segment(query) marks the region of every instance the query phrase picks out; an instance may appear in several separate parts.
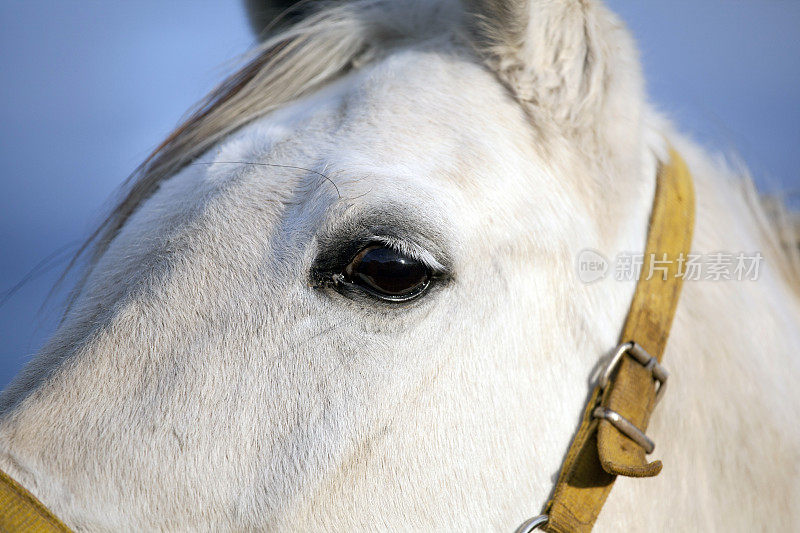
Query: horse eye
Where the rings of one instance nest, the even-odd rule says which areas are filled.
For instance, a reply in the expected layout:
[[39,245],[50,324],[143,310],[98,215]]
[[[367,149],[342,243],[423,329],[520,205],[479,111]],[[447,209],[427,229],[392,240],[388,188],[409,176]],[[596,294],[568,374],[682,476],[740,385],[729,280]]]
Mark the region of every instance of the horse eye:
[[382,299],[392,301],[408,301],[420,295],[428,288],[431,278],[431,270],[425,264],[398,251],[382,245],[372,245],[361,250],[346,267],[344,273],[345,280],[364,289],[368,292]]

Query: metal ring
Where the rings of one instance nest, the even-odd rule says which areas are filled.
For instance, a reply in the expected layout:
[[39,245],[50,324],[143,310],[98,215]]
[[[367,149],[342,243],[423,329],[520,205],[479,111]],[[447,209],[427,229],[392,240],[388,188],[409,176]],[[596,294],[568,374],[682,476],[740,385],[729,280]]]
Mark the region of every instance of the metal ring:
[[549,520],[549,515],[540,515],[529,519],[522,523],[515,531],[515,533],[530,533],[535,530],[547,524]]

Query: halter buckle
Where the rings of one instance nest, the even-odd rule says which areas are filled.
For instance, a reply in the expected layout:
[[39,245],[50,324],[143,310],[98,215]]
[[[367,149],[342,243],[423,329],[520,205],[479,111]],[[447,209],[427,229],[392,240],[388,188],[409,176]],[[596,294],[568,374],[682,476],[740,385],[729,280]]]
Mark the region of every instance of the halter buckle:
[[601,377],[599,384],[602,389],[606,388],[614,371],[619,365],[623,357],[626,353],[630,355],[640,364],[648,370],[653,378],[658,384],[655,399],[656,404],[661,399],[670,373],[660,364],[656,358],[652,356],[636,342],[631,341],[620,344],[616,349],[612,358],[606,367]]
[[[603,372],[599,384],[604,391],[610,382],[611,376],[620,363],[626,353],[631,355],[635,360],[649,371],[653,379],[658,383],[655,395],[655,404],[659,401],[663,394],[669,374],[667,370],[652,356],[643,348],[635,342],[631,341],[620,344],[615,351],[613,356]],[[592,413],[593,418],[608,420],[615,428],[642,447],[647,454],[652,453],[655,447],[655,442],[629,420],[614,410],[601,406],[596,406]]]

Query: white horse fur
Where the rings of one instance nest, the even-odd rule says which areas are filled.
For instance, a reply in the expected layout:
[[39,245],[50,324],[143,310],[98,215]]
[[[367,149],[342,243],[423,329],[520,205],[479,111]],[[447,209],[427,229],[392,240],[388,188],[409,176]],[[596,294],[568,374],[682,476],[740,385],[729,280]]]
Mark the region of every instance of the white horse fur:
[[[1,397],[0,467],[30,490],[71,527],[80,530],[510,531],[546,503],[598,367],[616,343],[634,291],[633,282],[579,282],[574,259],[587,246],[613,258],[618,252],[643,252],[657,168],[671,144],[688,160],[698,192],[694,251],[762,252],[759,280],[686,282],[665,357],[672,381],[648,431],[665,466],[656,479],[618,479],[597,524],[598,531],[787,531],[800,528],[800,304],[796,266],[743,180],[676,132],[647,102],[635,48],[622,23],[596,0],[412,1],[369,0],[332,5],[275,34],[261,45],[246,77],[169,142],[169,155],[145,168],[98,243],[84,280],[54,337]],[[396,306],[346,296],[311,284],[308,274],[315,259],[367,231],[444,271],[447,279],[411,305]]]

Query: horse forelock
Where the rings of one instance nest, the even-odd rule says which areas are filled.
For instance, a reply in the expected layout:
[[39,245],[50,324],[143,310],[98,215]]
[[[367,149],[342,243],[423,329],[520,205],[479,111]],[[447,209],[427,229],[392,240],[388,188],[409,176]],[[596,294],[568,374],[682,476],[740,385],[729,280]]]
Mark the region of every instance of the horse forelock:
[[459,14],[453,1],[431,2],[417,0],[398,6],[384,0],[359,0],[349,3],[318,9],[295,24],[271,36],[244,56],[245,64],[227,78],[202,99],[188,115],[151,153],[122,184],[118,200],[105,218],[83,243],[70,262],[62,278],[86,255],[88,260],[84,271],[68,299],[67,311],[79,295],[93,267],[122,227],[139,206],[157,190],[161,183],[200,156],[226,136],[252,121],[292,101],[314,92],[350,71],[359,68],[380,56],[396,42],[436,35],[452,31]]

